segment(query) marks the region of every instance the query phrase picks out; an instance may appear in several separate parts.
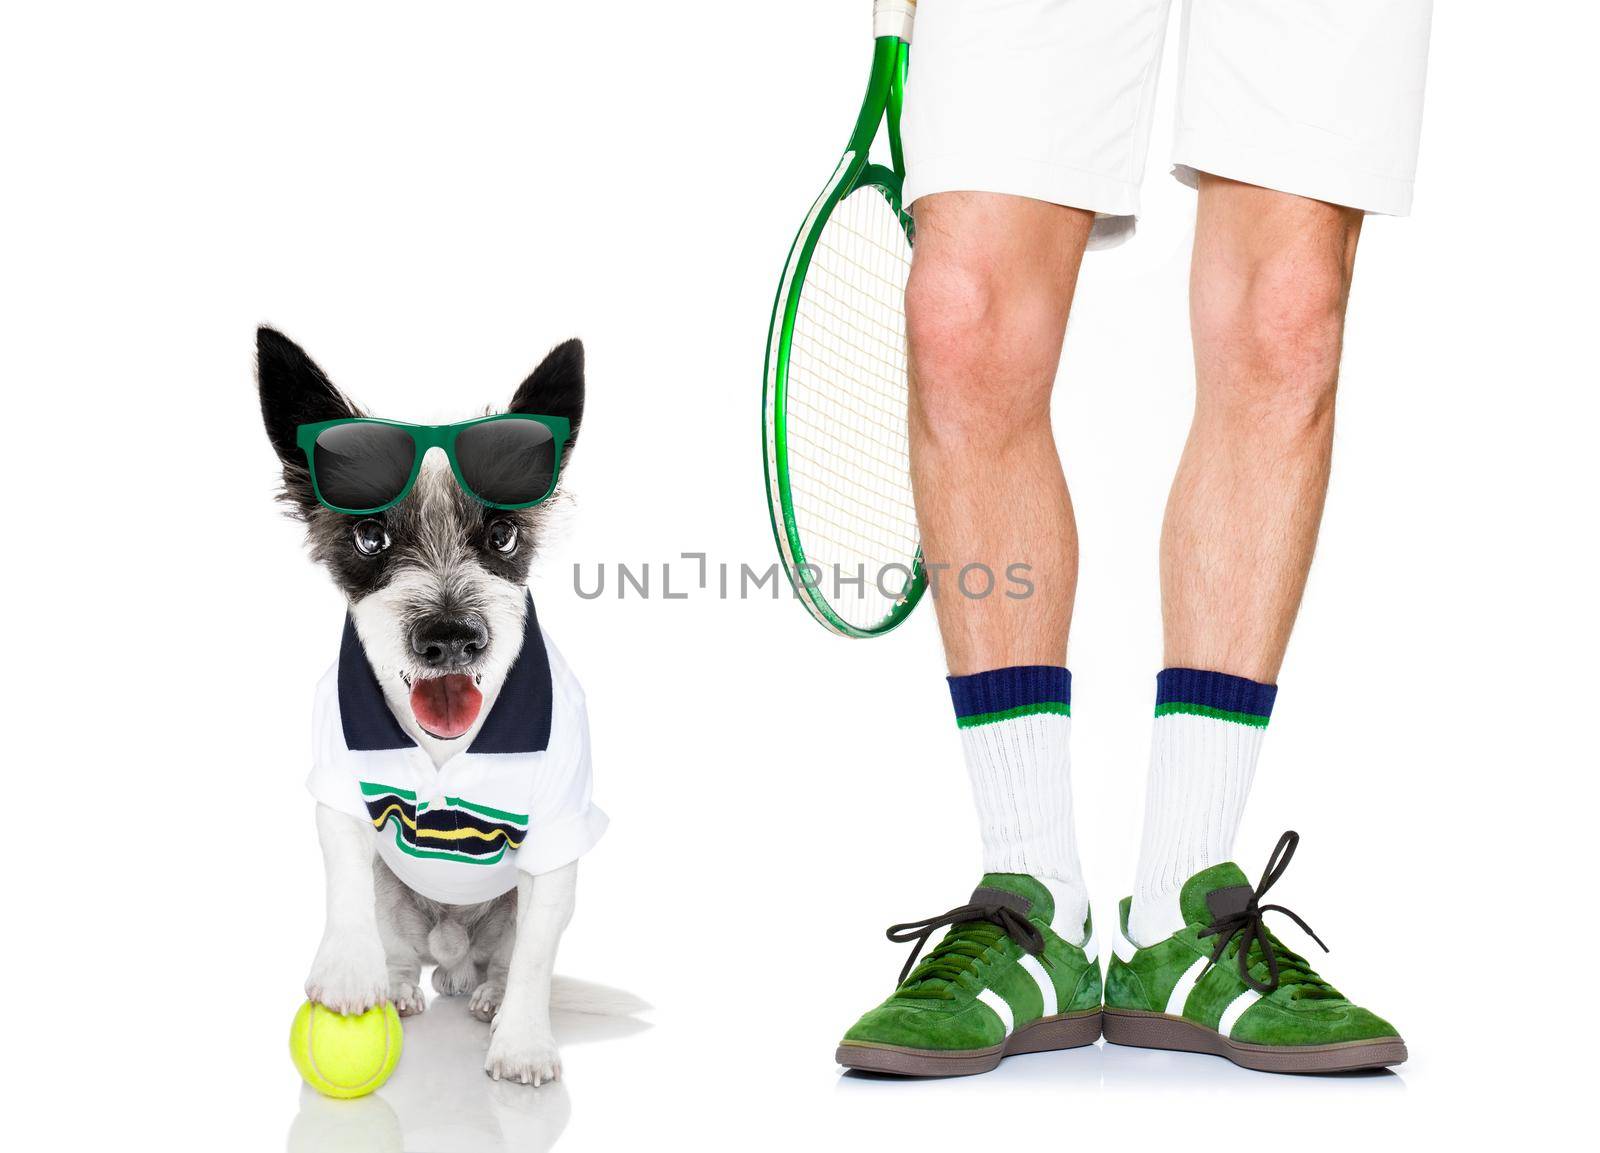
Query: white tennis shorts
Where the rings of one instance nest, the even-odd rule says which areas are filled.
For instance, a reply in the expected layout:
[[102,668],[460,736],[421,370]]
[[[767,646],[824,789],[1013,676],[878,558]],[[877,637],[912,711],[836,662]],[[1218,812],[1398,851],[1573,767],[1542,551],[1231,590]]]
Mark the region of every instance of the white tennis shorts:
[[[917,8],[902,130],[907,168],[905,201],[945,191],[987,191],[1023,196],[1097,212],[1093,246],[1113,244],[1131,233],[1137,213],[1170,0],[921,0]],[[1193,187],[1198,171],[1375,213],[1408,214],[1418,148],[1432,0],[1184,0],[1172,174]]]

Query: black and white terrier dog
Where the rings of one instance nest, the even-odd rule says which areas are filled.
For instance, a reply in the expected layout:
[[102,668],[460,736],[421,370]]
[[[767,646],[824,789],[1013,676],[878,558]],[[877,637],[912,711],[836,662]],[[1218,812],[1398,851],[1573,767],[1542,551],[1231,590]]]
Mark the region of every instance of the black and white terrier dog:
[[[312,788],[326,874],[327,926],[306,982],[307,997],[343,1014],[391,1001],[402,1015],[422,1012],[421,966],[433,963],[436,991],[470,996],[471,1013],[492,1024],[485,1069],[492,1077],[536,1085],[559,1077],[560,1064],[550,1025],[553,957],[573,909],[576,859],[604,829],[605,816],[589,804],[587,723],[577,683],[536,622],[524,582],[539,541],[544,505],[509,512],[481,503],[460,487],[440,448],[430,449],[405,500],[375,516],[344,515],[320,504],[297,432],[304,425],[362,415],[298,345],[264,327],[257,334],[258,381],[263,421],[282,468],[281,500],[306,527],[310,550],[349,601],[349,616],[338,663],[319,689]],[[584,405],[583,348],[575,339],[556,347],[515,392],[507,411],[567,419],[566,455],[576,440]],[[599,987],[557,980],[556,998],[569,1008],[608,1011],[619,1006],[587,1004]]]

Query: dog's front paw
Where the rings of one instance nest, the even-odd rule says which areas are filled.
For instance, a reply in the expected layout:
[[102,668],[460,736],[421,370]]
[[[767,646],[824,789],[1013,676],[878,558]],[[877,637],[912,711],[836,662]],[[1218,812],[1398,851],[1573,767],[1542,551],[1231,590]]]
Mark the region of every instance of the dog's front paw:
[[505,987],[503,983],[490,980],[479,984],[472,993],[468,1008],[473,1016],[484,1022],[491,1022],[498,1011],[505,994]]
[[415,983],[407,980],[391,980],[388,992],[389,999],[394,1005],[399,1016],[403,1017],[415,1015],[424,1011],[426,1004],[423,992]]
[[560,1058],[555,1042],[548,1030],[515,1026],[502,1020],[492,1035],[484,1071],[495,1080],[505,1080],[536,1086],[557,1080],[561,1072]]
[[389,999],[389,985],[385,955],[379,939],[374,934],[370,940],[358,936],[332,935],[324,937],[306,982],[305,991],[309,999],[341,1014],[359,1014]]

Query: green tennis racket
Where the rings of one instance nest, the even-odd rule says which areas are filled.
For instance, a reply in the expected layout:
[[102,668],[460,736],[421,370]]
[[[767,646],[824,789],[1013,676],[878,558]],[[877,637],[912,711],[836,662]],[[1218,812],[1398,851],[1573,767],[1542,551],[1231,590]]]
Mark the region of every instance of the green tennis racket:
[[[911,612],[926,586],[909,471],[904,292],[911,259],[912,221],[900,202],[904,169],[898,130],[916,0],[875,0],[875,48],[867,93],[844,155],[805,218],[786,261],[772,316],[764,378],[763,435],[769,506],[777,545],[799,600],[820,623],[840,635],[870,638],[894,628]],[[881,128],[887,137],[890,165],[871,162],[868,154]]]

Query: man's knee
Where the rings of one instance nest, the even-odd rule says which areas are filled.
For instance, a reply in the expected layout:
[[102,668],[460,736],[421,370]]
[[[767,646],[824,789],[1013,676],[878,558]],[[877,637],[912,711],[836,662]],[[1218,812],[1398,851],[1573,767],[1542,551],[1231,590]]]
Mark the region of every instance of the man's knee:
[[906,292],[907,335],[913,381],[912,415],[919,430],[939,441],[1006,440],[1039,419],[1048,420],[1049,397],[1060,353],[1063,325],[1062,312],[1048,286],[1033,283],[1031,277],[1011,277],[985,262],[950,256],[915,261]]
[[1201,405],[1209,405],[1217,416],[1240,419],[1266,431],[1276,426],[1291,434],[1322,426],[1331,418],[1337,383],[1350,274],[1349,263],[1336,253],[1291,250],[1245,262],[1211,278],[1197,274],[1192,307]]

